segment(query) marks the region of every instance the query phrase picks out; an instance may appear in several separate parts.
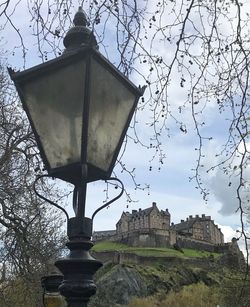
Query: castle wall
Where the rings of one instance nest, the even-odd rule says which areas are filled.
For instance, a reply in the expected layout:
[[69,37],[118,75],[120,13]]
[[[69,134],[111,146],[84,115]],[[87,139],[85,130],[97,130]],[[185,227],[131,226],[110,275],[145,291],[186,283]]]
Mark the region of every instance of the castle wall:
[[215,252],[215,245],[211,243],[199,240],[196,240],[192,238],[188,238],[183,236],[179,236],[179,234],[176,239],[176,243],[177,243],[179,247],[184,248],[200,250],[202,250],[210,252]]
[[133,216],[129,222],[129,224],[128,231],[131,232],[135,230],[143,229],[151,227],[148,225],[150,225],[149,216],[145,215],[140,216],[139,214],[138,216]]
[[193,238],[197,240],[203,240],[204,238],[203,224],[202,222],[198,222],[198,221],[194,223],[193,228]]
[[[193,266],[204,269],[208,269],[212,268],[214,269],[218,268],[220,269],[222,265],[229,265],[227,261],[225,262],[219,262],[212,257],[210,258],[186,258],[188,259],[177,257],[164,257],[144,256],[140,256],[132,253],[126,252],[117,252],[113,251],[103,252],[93,252],[92,250],[91,254],[97,259],[103,262],[111,262],[115,264],[121,264],[126,263],[126,264],[130,263],[144,265],[150,265],[155,262],[160,263],[169,268],[175,266],[183,265],[186,267]],[[234,268],[237,269],[236,265]]]
[[125,233],[129,231],[129,225],[128,216],[127,218],[126,214],[123,214],[121,218],[118,223],[117,222],[116,229],[117,233]]
[[170,230],[169,233],[169,240],[170,246],[174,246],[172,245],[176,244],[177,240],[177,235],[176,231],[172,230]]
[[158,229],[168,230],[170,227],[170,220],[169,216],[161,214],[157,208],[154,208],[151,212],[149,216],[149,228]]
[[130,246],[139,247],[170,247],[170,244],[169,231],[157,230],[140,229],[126,234],[117,235],[117,236],[113,238],[113,240],[126,244]]

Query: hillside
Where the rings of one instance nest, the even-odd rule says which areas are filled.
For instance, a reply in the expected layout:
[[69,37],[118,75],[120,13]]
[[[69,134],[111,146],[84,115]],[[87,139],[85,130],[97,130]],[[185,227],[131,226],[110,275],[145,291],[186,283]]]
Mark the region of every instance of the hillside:
[[135,254],[139,256],[148,256],[163,257],[198,258],[202,258],[211,256],[216,257],[220,257],[221,255],[222,254],[216,253],[211,253],[209,252],[190,249],[185,249],[185,248],[180,251],[177,250],[172,248],[163,248],[141,247],[131,247],[127,245],[119,243],[117,243],[109,241],[102,241],[94,246],[91,251],[102,253],[102,252],[115,251],[131,253]]
[[[97,293],[89,305],[91,307],[101,307],[124,306],[136,307],[169,306],[181,307],[218,306],[222,307],[235,306],[249,306],[250,301],[245,296],[241,298],[241,305],[237,305],[237,299],[238,295],[241,291],[243,278],[239,272],[239,268],[235,270],[225,262],[225,255],[184,249],[183,251],[178,251],[173,249],[161,248],[139,248],[129,247],[125,245],[108,242],[103,242],[94,246],[93,251],[94,256],[102,260],[106,259],[104,267],[98,271],[96,277]],[[182,301],[178,306],[178,300],[185,300],[185,306]],[[171,300],[175,301],[174,306]]]

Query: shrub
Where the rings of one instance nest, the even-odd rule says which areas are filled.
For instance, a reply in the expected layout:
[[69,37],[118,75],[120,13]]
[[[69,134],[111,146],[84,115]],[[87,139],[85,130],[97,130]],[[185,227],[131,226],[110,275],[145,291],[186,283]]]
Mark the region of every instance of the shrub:
[[159,306],[164,307],[168,307],[172,306],[179,307],[216,307],[214,306],[226,307],[220,294],[218,290],[214,287],[208,287],[202,283],[192,285],[183,287],[179,292],[172,291],[167,294],[163,295],[159,293],[154,296],[149,297],[142,299],[135,298],[130,303],[129,307],[155,307]]

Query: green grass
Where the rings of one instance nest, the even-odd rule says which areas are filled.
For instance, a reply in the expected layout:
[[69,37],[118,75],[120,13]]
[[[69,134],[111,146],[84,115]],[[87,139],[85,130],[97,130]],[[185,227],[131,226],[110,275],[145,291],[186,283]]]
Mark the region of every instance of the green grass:
[[212,255],[216,258],[220,256],[220,254],[215,253],[211,253],[203,251],[194,250],[190,249],[183,249],[183,253],[180,252],[174,249],[168,248],[155,248],[149,247],[151,248],[134,247],[130,247],[124,244],[116,243],[108,241],[105,241],[98,243],[91,249],[96,252],[111,251],[121,251],[128,252],[136,254],[140,256],[149,256],[166,257],[170,257],[193,258],[201,258],[208,257]]

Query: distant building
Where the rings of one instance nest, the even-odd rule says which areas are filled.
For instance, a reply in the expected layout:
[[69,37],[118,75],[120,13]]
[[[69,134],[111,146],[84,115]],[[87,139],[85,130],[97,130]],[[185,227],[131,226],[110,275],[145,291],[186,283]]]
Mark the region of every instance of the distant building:
[[119,220],[116,225],[116,230],[108,231],[102,231],[94,232],[93,237],[93,241],[110,240],[127,244],[131,246],[156,247],[170,247],[176,244],[182,247],[194,248],[211,251],[215,251],[217,245],[224,245],[224,236],[220,229],[214,222],[211,217],[204,214],[200,216],[189,216],[186,220],[176,224],[172,223],[170,224],[171,217],[167,208],[165,211],[159,210],[155,202],[153,202],[151,207],[144,209],[132,210],[132,213],[127,212],[123,212]]
[[197,215],[194,217],[190,215],[186,220],[187,221],[181,220],[181,222],[180,223],[171,225],[171,229],[175,230],[178,235],[180,235],[192,238],[196,240],[198,240],[208,242],[214,244],[220,244],[224,243],[224,236],[219,227],[215,224],[213,220],[211,220],[211,216],[205,216],[205,214],[202,214],[202,216]]
[[95,240],[96,241],[109,240],[107,239],[111,238],[116,235],[116,230],[109,230],[105,231],[102,231],[94,232]]
[[155,202],[153,202],[152,206],[146,209],[132,210],[132,213],[127,212],[123,212],[122,216],[116,225],[116,236],[119,241],[126,243],[132,246],[170,246],[170,215],[167,209],[164,211],[158,209]]

